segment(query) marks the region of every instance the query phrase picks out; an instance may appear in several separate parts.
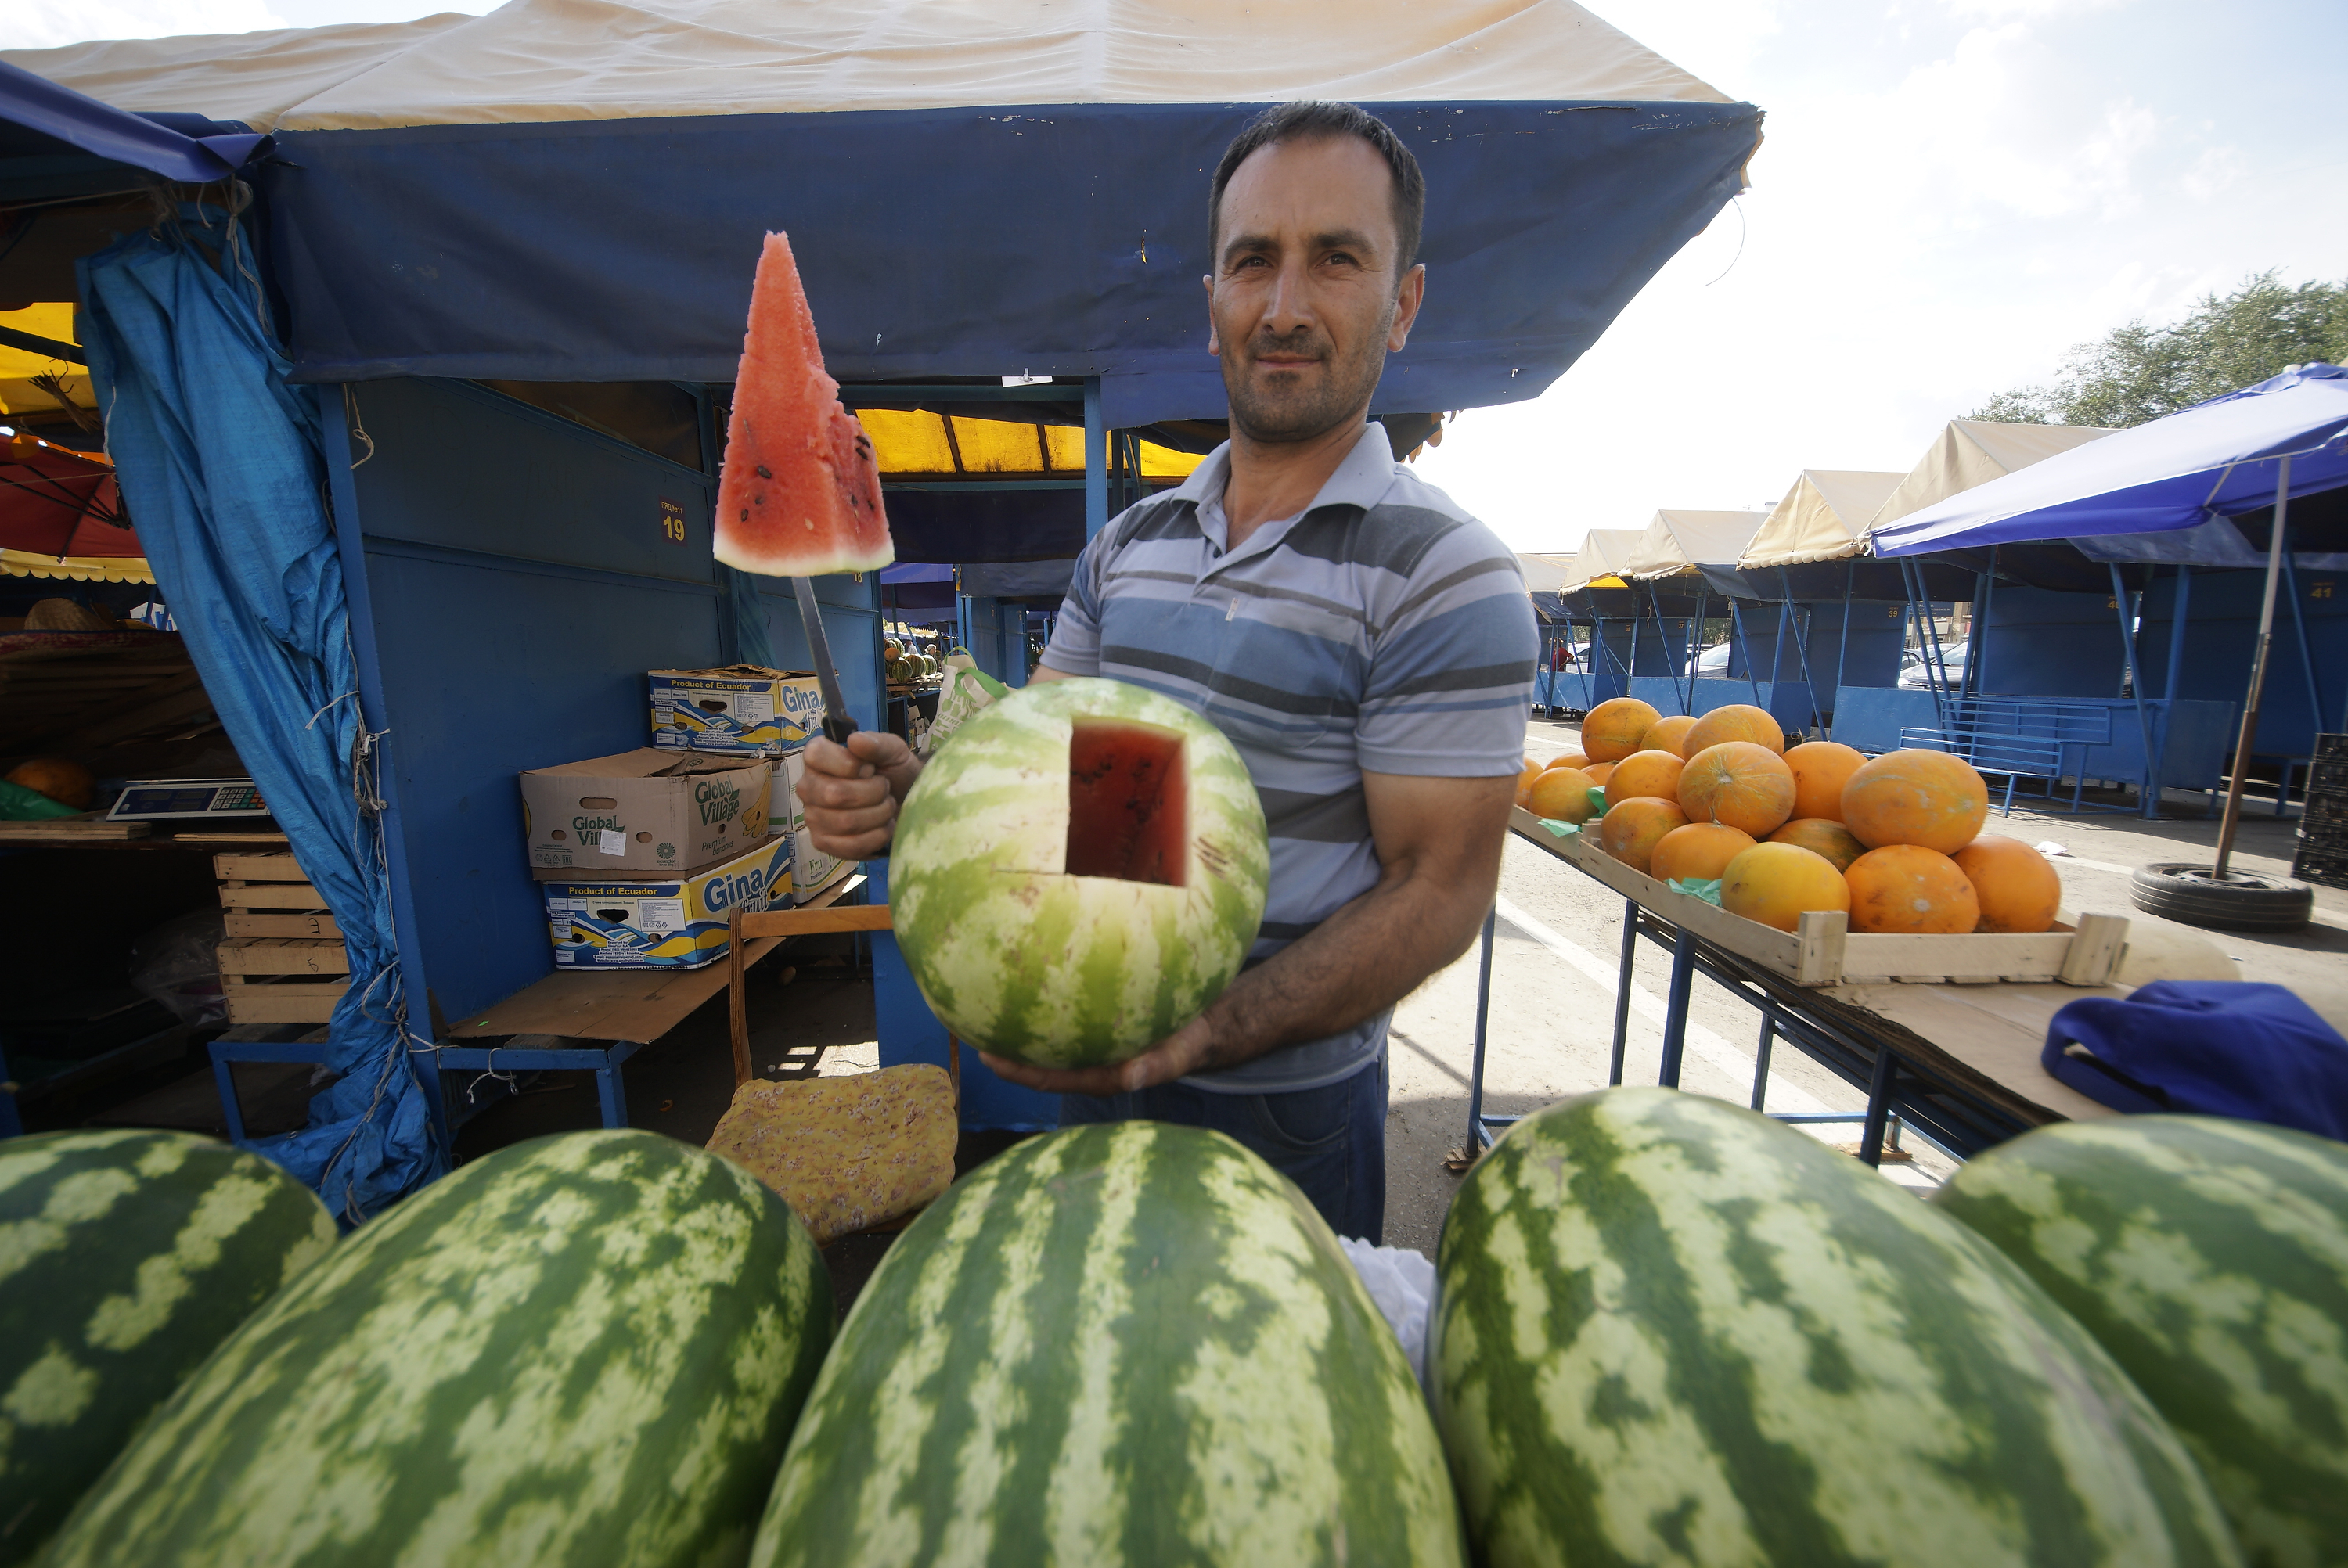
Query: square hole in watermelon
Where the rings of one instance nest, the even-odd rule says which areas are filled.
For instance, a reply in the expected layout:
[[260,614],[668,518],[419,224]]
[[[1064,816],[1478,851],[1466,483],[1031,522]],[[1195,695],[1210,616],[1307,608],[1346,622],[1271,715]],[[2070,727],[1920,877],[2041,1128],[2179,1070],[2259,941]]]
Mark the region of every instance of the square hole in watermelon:
[[1073,723],[1069,753],[1069,817],[1065,869],[1067,875],[1107,877],[1179,887],[1184,886],[1187,857],[1187,794],[1183,738],[1178,731],[1130,721],[1077,718]]

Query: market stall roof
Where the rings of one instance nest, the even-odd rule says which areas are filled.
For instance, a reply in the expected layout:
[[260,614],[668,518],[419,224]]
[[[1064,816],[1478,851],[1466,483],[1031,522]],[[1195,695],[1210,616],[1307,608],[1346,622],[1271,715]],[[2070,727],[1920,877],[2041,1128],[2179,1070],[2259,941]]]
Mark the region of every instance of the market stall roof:
[[1622,565],[1625,576],[1639,579],[1664,578],[1695,572],[1701,565],[1736,562],[1766,515],[1753,511],[1714,511],[1661,510],[1640,537],[1640,544]]
[[1589,587],[1623,587],[1625,566],[1643,540],[1643,531],[1628,529],[1592,529],[1586,536],[1567,573],[1560,590],[1569,594]]
[[82,454],[22,432],[0,440],[0,574],[47,579],[151,583],[154,579],[139,541],[122,512],[114,469],[101,456]]
[[2296,497],[2348,487],[2348,370],[2316,363],[2081,446],[1929,506],[1879,530],[1873,541],[1876,554],[1894,557],[2014,542],[2185,531],[2273,507],[2285,457],[2290,459],[2289,495]]
[[1105,418],[1117,428],[1224,414],[1220,380],[1203,345],[1204,196],[1219,152],[1262,103],[1315,95],[1370,103],[1419,155],[1430,191],[1423,255],[1435,282],[1408,350],[1388,361],[1378,412],[1460,408],[1534,397],[1572,363],[1653,272],[1742,188],[1761,118],[1567,0],[1501,0],[1468,9],[1395,1],[1104,0],[1056,10],[1014,0],[664,0],[661,5],[515,0],[488,16],[12,51],[8,63],[129,111],[187,110],[276,133],[279,158],[256,164],[275,282],[290,306],[296,379],[324,382],[415,374],[527,381],[729,380],[763,230],[824,238],[798,247],[832,374],[850,383],[1030,374],[1101,376]]
[[1910,474],[1894,488],[1868,521],[1871,531],[1959,493],[2113,433],[2106,428],[1960,419],[1950,422]]
[[1564,554],[1519,552],[1517,557],[1525,578],[1528,591],[1535,593],[1554,593],[1562,589],[1569,576],[1575,558]]
[[1770,568],[1812,561],[1837,559],[1863,553],[1868,523],[1906,475],[1872,471],[1805,470],[1753,537],[1737,563],[1743,569]]

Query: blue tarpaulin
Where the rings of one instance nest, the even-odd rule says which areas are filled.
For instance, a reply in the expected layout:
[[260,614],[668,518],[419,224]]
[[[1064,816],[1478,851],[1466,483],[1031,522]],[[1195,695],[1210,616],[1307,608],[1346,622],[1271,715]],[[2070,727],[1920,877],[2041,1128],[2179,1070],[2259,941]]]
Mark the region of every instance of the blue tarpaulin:
[[136,236],[78,262],[82,340],[124,492],[137,497],[139,529],[164,599],[180,609],[183,638],[223,725],[307,876],[333,913],[350,960],[350,985],[334,1009],[327,1062],[339,1080],[312,1100],[306,1129],[252,1144],[317,1190],[345,1225],[358,1221],[447,1170],[407,1050],[408,1030],[375,793],[372,742],[361,709],[341,559],[326,507],[317,393],[286,381],[287,364],[264,331],[241,229],[221,214],[188,210],[182,223]]
[[2290,459],[2290,496],[2296,497],[2348,486],[2348,370],[2318,363],[2054,456],[1938,502],[1873,532],[1872,548],[1879,556],[1898,557],[2019,541],[2185,530],[2274,505],[2283,459]]
[[180,181],[203,183],[229,177],[270,139],[238,125],[218,123],[195,115],[143,115],[129,113],[0,60],[0,119],[35,130],[88,154]]

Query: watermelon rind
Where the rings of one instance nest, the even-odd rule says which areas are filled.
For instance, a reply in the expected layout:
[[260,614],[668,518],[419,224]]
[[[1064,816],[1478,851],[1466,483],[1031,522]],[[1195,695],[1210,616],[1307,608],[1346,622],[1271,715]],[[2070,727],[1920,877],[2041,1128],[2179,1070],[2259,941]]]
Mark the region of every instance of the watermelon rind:
[[[1142,687],[1102,679],[1071,679],[1014,691],[971,717],[930,762],[904,803],[892,849],[890,894],[895,936],[915,981],[934,1012],[958,1037],[1001,1055],[1051,1068],[1120,1061],[1164,1038],[1203,1009],[1235,977],[1261,926],[1271,866],[1262,803],[1244,763],[1223,733],[1189,708]],[[1071,732],[1077,718],[1123,719],[1180,733],[1184,742],[1189,816],[1185,886],[1174,887],[1100,876],[1066,876]]]
[[53,1541],[44,1568],[151,1563],[524,1568],[621,1563],[645,1568],[740,1563],[796,1416],[829,1340],[835,1308],[821,1256],[781,1200],[729,1161],[647,1132],[615,1130],[560,1135],[511,1146],[461,1168],[354,1233],[264,1306],[169,1401],[84,1499]]
[[1671,1090],[1622,1087],[1565,1101],[1518,1123],[1470,1173],[1444,1223],[1428,1356],[1437,1417],[1475,1551],[1495,1568],[1564,1563],[2090,1565],[2234,1564],[2242,1560],[2208,1486],[2174,1431],[2092,1338],[1995,1248],[1896,1184],[1798,1132],[1742,1108]]
[[255,1308],[330,1249],[337,1231],[324,1204],[286,1171],[257,1155],[207,1138],[172,1132],[119,1130],[39,1133],[0,1142],[0,1565],[26,1562],[141,1424]]
[[794,1435],[752,1554],[757,1568],[877,1568],[946,1562],[1005,1568],[1117,1568],[1117,1564],[1447,1565],[1463,1561],[1457,1517],[1437,1440],[1407,1360],[1325,1224],[1288,1181],[1223,1134],[1155,1122],[1069,1128],[1024,1143],[976,1169],[901,1236],[858,1299]]
[[2165,1416],[2199,1462],[2250,1562],[2271,1568],[2309,1568],[2348,1563],[2348,1146],[2310,1134],[2225,1118],[2149,1114],[2062,1124],[2034,1131],[1973,1159],[1933,1197],[1939,1207],[1997,1245],[2096,1337]]

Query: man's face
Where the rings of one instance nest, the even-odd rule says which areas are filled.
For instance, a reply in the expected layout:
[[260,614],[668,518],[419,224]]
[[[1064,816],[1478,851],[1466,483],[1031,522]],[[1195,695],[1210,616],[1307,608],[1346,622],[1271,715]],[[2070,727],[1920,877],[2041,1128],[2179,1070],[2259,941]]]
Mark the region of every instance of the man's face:
[[1397,235],[1392,214],[1392,174],[1379,152],[1356,136],[1318,138],[1268,145],[1253,153],[1235,171],[1222,196],[1216,271],[1206,279],[1210,302],[1210,352],[1219,354],[1236,429],[1260,443],[1301,442],[1360,419],[1378,380],[1385,354],[1403,349],[1423,292],[1424,270],[1414,266],[1397,292]]

